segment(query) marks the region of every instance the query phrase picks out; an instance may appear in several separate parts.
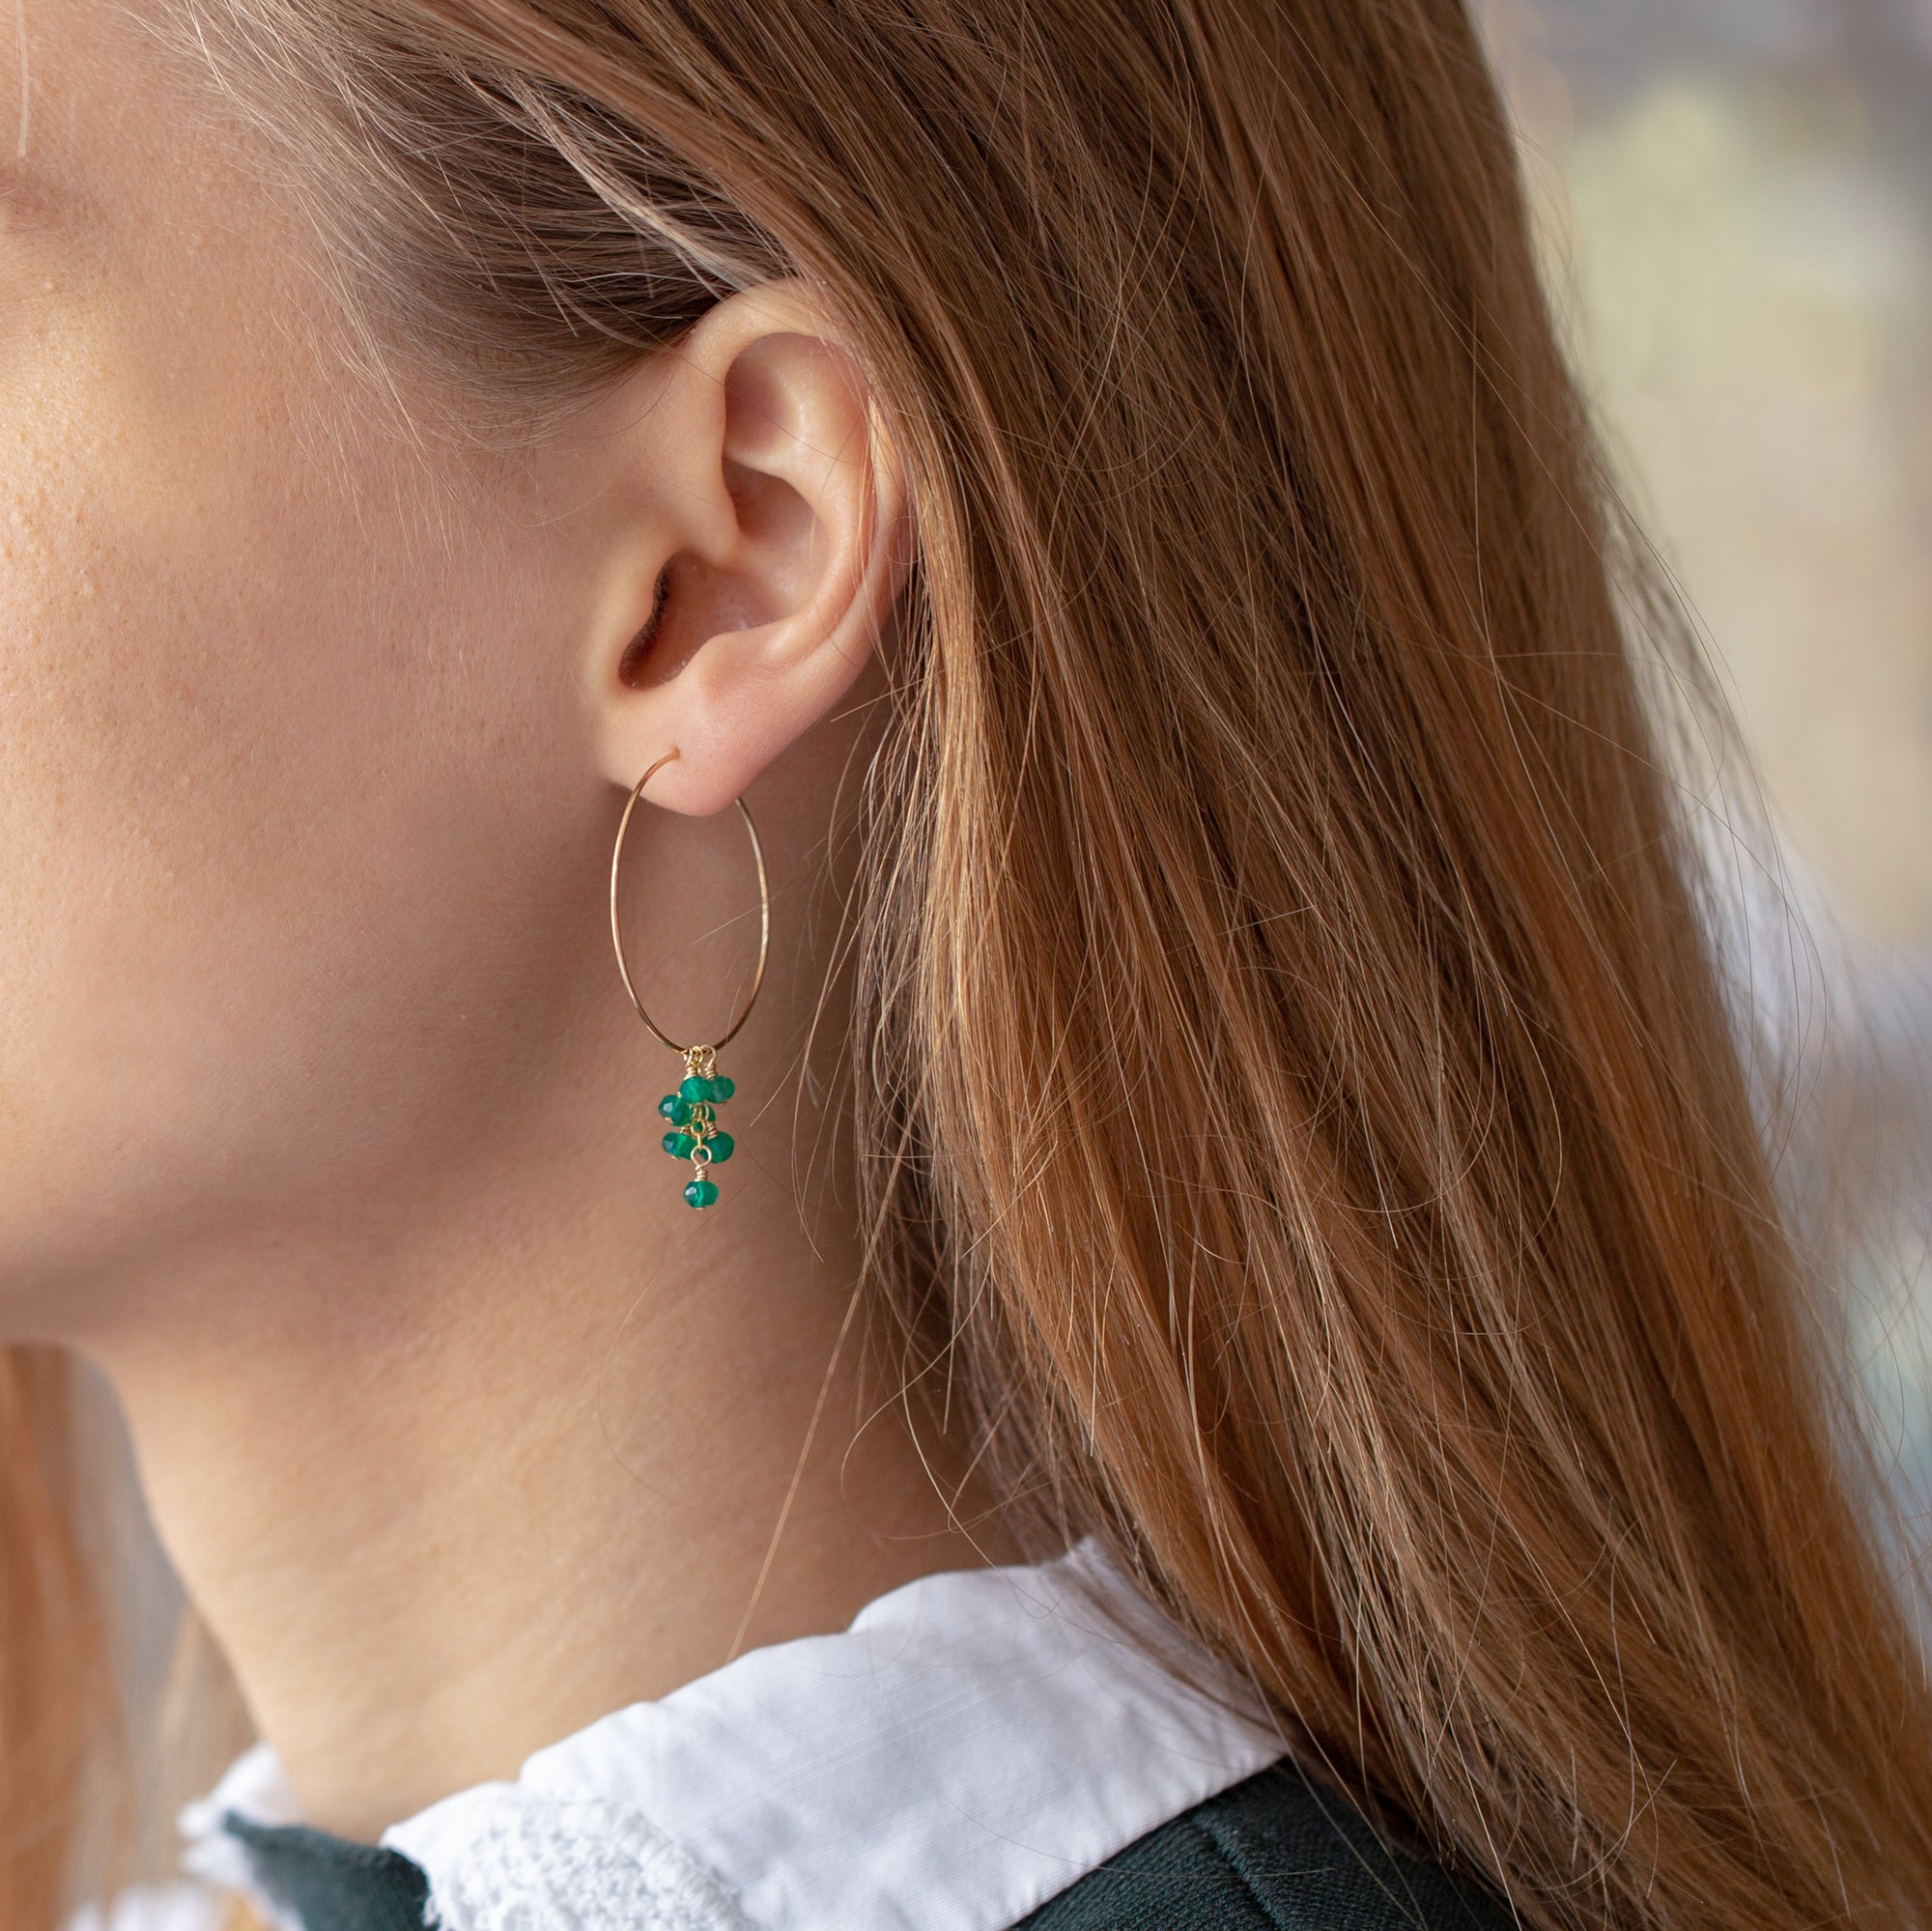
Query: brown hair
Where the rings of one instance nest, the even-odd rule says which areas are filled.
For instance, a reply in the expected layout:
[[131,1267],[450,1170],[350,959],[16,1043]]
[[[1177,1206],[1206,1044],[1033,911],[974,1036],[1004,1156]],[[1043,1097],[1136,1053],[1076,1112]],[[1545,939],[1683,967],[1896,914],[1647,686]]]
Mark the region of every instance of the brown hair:
[[[83,1465],[83,1437],[75,1365],[51,1349],[17,1347],[0,1349],[0,1921],[39,1929],[57,1922],[69,1891],[73,1828],[95,1777],[114,1782],[123,1769],[110,1626],[93,1586],[102,1550],[85,1547],[77,1528],[90,1519],[82,1505],[99,1483]],[[122,1822],[121,1806],[112,1799],[90,1805],[97,1826]]]
[[1697,900],[1690,846],[1614,593],[1628,551],[1538,289],[1509,133],[1462,6],[1441,0],[201,0],[216,68],[308,184],[372,350],[523,411],[581,393],[672,338],[720,295],[781,272],[805,276],[850,331],[911,478],[919,547],[893,721],[872,767],[853,1049],[862,1173],[880,1282],[926,1364],[971,1393],[989,1456],[1055,1534],[1098,1526],[1176,1615],[1250,1673],[1340,1787],[1510,1897],[1525,1923],[1739,1930],[1924,1925],[1932,1912],[1932,1779],[1926,1686],[1832,1438],[1834,1407]]

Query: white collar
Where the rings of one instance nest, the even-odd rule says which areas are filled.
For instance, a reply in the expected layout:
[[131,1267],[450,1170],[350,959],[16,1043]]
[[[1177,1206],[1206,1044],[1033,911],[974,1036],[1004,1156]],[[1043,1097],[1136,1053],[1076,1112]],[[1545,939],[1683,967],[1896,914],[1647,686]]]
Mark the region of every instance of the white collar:
[[[566,1931],[584,1925],[688,1931],[1001,1931],[1148,1832],[1278,1759],[1285,1744],[1258,1702],[1145,1604],[1092,1541],[1048,1564],[929,1575],[873,1601],[841,1634],[802,1638],[751,1652],[656,1701],[631,1705],[528,1758],[516,1782],[486,1783],[451,1796],[384,1832],[381,1842],[419,1863],[430,1881],[430,1921],[452,1931]],[[251,1891],[243,1848],[218,1827],[229,1808],[265,1823],[299,1822],[297,1805],[269,1746],[259,1745],[182,1818],[190,1870]]]

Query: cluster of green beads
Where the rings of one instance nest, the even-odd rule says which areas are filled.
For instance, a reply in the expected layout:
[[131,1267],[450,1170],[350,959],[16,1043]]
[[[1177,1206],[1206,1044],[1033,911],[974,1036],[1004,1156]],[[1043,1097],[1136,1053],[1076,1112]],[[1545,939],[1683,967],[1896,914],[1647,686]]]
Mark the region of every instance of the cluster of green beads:
[[716,1183],[709,1176],[708,1169],[730,1158],[735,1147],[732,1136],[717,1125],[716,1107],[729,1099],[735,1091],[734,1081],[713,1070],[713,1050],[708,1047],[695,1047],[686,1053],[687,1075],[675,1093],[666,1094],[659,1102],[659,1112],[672,1126],[662,1138],[662,1148],[675,1158],[692,1160],[696,1177],[684,1187],[684,1200],[696,1209],[714,1206],[720,1194]]

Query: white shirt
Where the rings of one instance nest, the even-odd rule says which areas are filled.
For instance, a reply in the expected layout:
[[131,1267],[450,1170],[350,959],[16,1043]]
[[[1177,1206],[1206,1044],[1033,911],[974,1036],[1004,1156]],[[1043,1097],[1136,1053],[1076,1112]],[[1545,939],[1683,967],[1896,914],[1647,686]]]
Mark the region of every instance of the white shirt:
[[[1002,1931],[1141,1836],[1281,1757],[1285,1743],[1256,1698],[1157,1615],[1090,1541],[1052,1563],[926,1576],[874,1600],[844,1632],[757,1649],[661,1698],[621,1710],[530,1757],[514,1782],[486,1783],[451,1796],[384,1832],[381,1842],[413,1860],[430,1880],[429,1922],[449,1931]],[[219,1827],[229,1809],[268,1824],[300,1822],[298,1808],[270,1748],[258,1745],[183,1816],[186,1865],[210,1886],[242,1890],[270,1924],[291,1925],[253,1885],[244,1847]],[[214,1922],[213,1889],[185,1887],[126,1896],[106,1920],[111,1931],[199,1931]]]

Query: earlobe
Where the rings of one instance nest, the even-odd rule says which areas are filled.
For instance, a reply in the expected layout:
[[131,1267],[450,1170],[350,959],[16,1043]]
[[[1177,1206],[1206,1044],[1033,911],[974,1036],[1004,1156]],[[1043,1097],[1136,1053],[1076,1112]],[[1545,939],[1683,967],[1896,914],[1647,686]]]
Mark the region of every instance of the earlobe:
[[636,519],[610,546],[592,673],[601,766],[624,787],[673,745],[679,753],[650,784],[651,802],[697,814],[722,809],[842,699],[875,650],[904,580],[907,556],[903,481],[858,360],[837,342],[816,306],[797,284],[775,284],[721,301],[666,360],[656,397],[622,434],[617,490],[635,492]]

